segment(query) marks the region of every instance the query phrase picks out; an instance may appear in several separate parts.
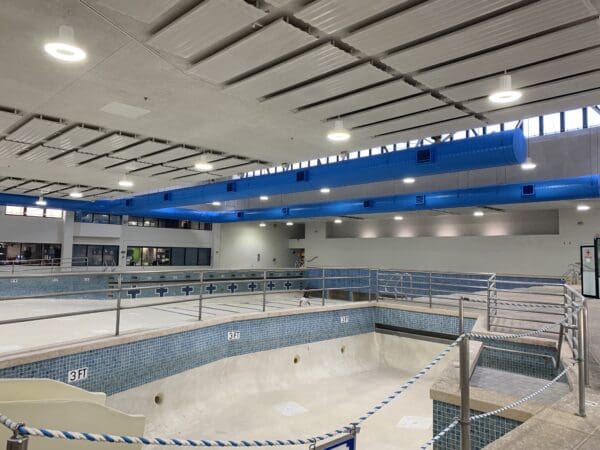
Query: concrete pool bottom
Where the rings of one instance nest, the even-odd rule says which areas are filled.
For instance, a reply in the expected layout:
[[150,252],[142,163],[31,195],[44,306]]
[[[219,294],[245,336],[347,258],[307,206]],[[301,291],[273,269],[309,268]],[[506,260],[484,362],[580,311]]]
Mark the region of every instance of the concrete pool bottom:
[[[146,415],[146,435],[215,439],[284,439],[303,438],[329,431],[354,420],[383,399],[431,360],[446,345],[427,341],[375,333],[360,335],[266,351],[225,359],[110,396],[107,405],[128,412]],[[367,421],[359,436],[360,449],[414,449],[431,437],[432,401],[429,396],[429,388],[456,355],[450,354],[429,374],[376,415]]]

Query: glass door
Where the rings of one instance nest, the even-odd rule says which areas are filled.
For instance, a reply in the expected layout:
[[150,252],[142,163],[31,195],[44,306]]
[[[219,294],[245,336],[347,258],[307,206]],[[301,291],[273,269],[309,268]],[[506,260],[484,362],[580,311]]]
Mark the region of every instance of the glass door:
[[580,247],[581,269],[581,278],[582,292],[584,296],[598,298],[598,287],[597,262],[597,254],[596,250],[599,240],[595,240],[596,246],[588,245],[582,246]]

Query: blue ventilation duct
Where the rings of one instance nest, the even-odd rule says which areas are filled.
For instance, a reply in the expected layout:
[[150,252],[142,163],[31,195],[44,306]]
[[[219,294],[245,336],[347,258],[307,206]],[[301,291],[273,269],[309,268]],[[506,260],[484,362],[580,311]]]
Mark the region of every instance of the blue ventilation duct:
[[102,201],[96,203],[107,203],[109,209],[123,209],[129,213],[139,215],[143,211],[169,207],[176,207],[222,201],[258,197],[262,195],[272,195],[317,190],[323,187],[336,187],[386,181],[408,177],[419,177],[451,172],[471,170],[523,163],[526,157],[526,140],[521,129],[517,129],[450,142],[442,143],[345,161],[273,174],[175,189],[156,193],[138,195],[123,199]]

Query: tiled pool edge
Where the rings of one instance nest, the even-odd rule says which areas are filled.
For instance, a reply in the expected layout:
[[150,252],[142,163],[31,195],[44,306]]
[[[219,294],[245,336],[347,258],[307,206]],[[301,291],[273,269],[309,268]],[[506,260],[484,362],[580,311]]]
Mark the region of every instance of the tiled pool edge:
[[[13,363],[3,361],[3,366],[0,370],[0,378],[49,378],[66,382],[69,371],[87,367],[87,378],[78,381],[76,385],[85,389],[105,392],[109,395],[224,358],[255,352],[361,334],[375,331],[375,321],[393,325],[397,323],[419,324],[424,330],[456,333],[458,321],[454,312],[371,303],[322,308],[253,314],[225,318],[219,321],[209,321],[175,329],[163,330],[143,335],[107,339],[99,342],[72,346],[68,349],[41,352],[29,358],[13,358]],[[470,317],[467,324],[468,328],[472,327],[475,319]]]

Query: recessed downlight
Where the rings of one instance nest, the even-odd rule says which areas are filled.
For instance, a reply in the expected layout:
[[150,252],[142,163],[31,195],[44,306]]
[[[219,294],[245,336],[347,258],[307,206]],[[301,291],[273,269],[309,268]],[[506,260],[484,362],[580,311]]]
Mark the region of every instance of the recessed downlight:
[[269,197],[265,195],[262,195],[258,198],[262,201],[268,201],[269,199]]
[[74,39],[74,32],[72,27],[64,25],[59,27],[58,39],[56,41],[48,42],[43,46],[46,53],[59,60],[67,62],[79,62],[85,60],[87,56],[86,52],[75,44]]
[[404,220],[404,217],[400,215],[396,215],[398,216],[394,216],[394,220],[396,221],[400,221]]
[[213,170],[214,166],[208,160],[208,156],[206,155],[201,155],[200,159],[194,164],[194,168],[199,171],[204,172],[210,171]]
[[521,164],[521,169],[524,170],[534,170],[537,166],[537,165],[533,160],[531,157],[527,157],[525,161]]
[[133,181],[127,178],[122,178],[118,183],[120,187],[122,187],[129,188],[134,186],[134,185]]
[[329,194],[331,191],[331,189],[327,187],[324,187],[320,189],[320,192],[323,194]]
[[287,223],[286,221],[286,226],[293,226],[294,224],[293,222],[289,221]]
[[414,184],[416,180],[412,177],[406,177],[403,179],[403,183],[406,184]]
[[221,206],[222,203],[219,201],[214,201],[210,204],[212,204],[212,206]]
[[518,100],[522,97],[522,93],[520,91],[512,89],[512,80],[511,75],[503,74],[500,78],[500,83],[498,91],[494,92],[488,97],[491,102],[500,104],[513,102]]
[[473,216],[478,217],[483,217],[485,215],[483,211],[479,210],[477,210],[473,212]]
[[351,136],[349,131],[343,127],[343,120],[336,120],[332,129],[328,132],[327,137],[330,141],[335,142],[344,142],[349,140]]
[[38,199],[36,200],[35,204],[38,206],[45,206],[47,205],[47,201],[44,199],[43,195],[40,195]]
[[341,224],[343,222],[342,219],[338,218],[337,217],[334,221],[335,224]]
[[83,197],[83,193],[77,189],[75,189],[69,193],[69,195],[71,198],[75,198],[78,199]]
[[578,205],[577,206],[577,211],[583,212],[588,211],[592,208],[589,205],[585,204],[580,204]]
[[263,228],[267,226],[266,223],[262,222],[260,224],[259,222],[259,227]]

